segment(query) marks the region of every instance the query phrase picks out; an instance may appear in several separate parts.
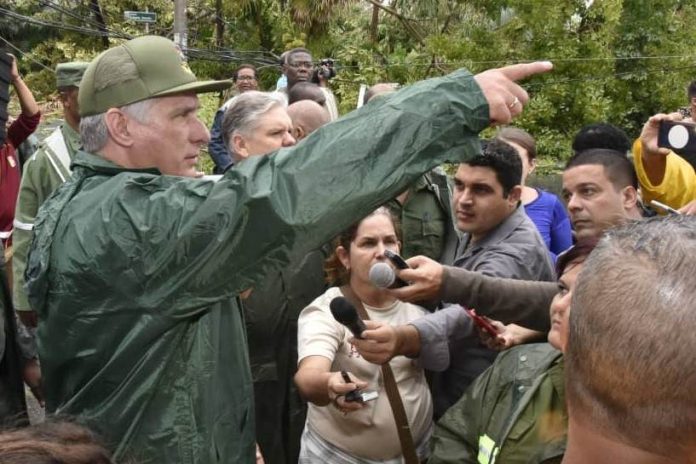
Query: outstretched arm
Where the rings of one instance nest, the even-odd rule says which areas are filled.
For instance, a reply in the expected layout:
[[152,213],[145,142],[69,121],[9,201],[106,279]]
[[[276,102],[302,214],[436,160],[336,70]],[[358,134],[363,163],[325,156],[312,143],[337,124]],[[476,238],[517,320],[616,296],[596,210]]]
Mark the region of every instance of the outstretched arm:
[[12,56],[11,80],[12,84],[16,91],[23,115],[28,116],[33,116],[39,112],[39,108],[32,93],[21,77],[18,70],[16,57]]

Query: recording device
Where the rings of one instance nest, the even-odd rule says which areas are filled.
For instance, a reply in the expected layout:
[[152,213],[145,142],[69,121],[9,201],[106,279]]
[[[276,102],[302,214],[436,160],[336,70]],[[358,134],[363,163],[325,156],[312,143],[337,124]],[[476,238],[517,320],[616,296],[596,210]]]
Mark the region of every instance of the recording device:
[[399,269],[409,269],[410,267],[402,257],[396,253],[388,249],[384,250],[384,255]]
[[667,205],[657,201],[653,200],[649,202],[651,206],[658,208],[665,211],[671,215],[681,215],[681,213],[677,210]]
[[335,297],[330,303],[330,310],[335,320],[343,325],[350,330],[354,337],[360,339],[362,333],[366,328],[364,322],[360,319],[354,306],[344,297]]
[[658,140],[658,146],[661,147],[671,149],[678,153],[692,153],[696,152],[696,124],[678,121],[662,120],[659,125]]
[[334,60],[330,58],[325,58],[319,61],[319,65],[314,71],[311,78],[312,83],[319,84],[320,77],[325,80],[330,80],[336,76],[336,71],[334,67]]
[[[345,402],[365,402],[370,401],[375,399],[379,396],[378,392],[371,390],[364,390],[356,389],[345,394]],[[341,375],[346,383],[351,383],[352,381],[346,371],[341,371]]]
[[470,316],[475,324],[481,329],[488,333],[490,336],[495,337],[499,334],[498,330],[484,318],[480,316],[472,309],[468,309],[464,308],[465,312]]

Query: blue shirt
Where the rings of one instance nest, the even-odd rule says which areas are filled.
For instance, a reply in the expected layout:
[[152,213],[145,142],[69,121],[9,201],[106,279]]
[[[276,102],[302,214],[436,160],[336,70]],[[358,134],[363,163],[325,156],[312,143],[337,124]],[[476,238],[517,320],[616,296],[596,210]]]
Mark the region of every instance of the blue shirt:
[[570,221],[565,209],[563,205],[557,196],[544,190],[536,189],[538,193],[538,197],[533,201],[525,206],[525,210],[530,219],[534,222],[548,249],[555,263],[557,255],[569,248],[572,244],[572,237]]

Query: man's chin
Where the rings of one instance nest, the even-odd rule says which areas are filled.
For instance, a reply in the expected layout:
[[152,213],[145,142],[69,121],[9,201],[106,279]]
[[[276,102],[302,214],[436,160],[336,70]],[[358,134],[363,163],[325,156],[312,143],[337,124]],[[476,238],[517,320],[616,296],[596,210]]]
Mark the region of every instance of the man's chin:
[[581,239],[585,239],[597,236],[598,234],[594,227],[583,227],[579,228],[576,228],[575,231],[576,238],[579,240]]
[[189,177],[194,178],[202,176],[202,173],[196,169],[195,165],[194,167],[186,168],[178,170],[169,170],[167,171],[163,170],[160,172],[164,175],[183,177]]

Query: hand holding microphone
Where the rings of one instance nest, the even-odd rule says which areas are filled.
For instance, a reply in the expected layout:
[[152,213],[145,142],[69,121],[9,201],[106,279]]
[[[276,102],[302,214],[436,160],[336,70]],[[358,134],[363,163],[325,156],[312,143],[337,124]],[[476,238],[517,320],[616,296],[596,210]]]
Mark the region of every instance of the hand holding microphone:
[[[378,396],[377,392],[360,390],[368,385],[364,382],[355,378],[352,379],[346,371],[340,371],[340,379],[335,373],[330,376],[328,380],[328,388],[330,398],[333,393],[332,404],[337,408],[345,413],[357,409],[361,408],[363,403],[374,399]],[[330,309],[334,319],[349,329],[355,338],[362,339],[362,333],[366,328],[365,324],[359,317],[353,304],[344,297],[337,297],[330,301]],[[357,407],[353,404],[358,404],[361,406]]]

